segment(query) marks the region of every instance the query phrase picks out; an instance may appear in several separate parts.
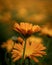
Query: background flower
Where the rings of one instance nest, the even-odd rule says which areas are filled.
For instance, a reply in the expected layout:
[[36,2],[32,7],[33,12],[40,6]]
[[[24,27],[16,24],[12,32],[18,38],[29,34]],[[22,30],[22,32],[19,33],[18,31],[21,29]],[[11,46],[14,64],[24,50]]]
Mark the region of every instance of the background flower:
[[12,50],[14,43],[10,38],[9,40],[8,40],[1,45],[1,47],[6,49],[8,53],[9,52]]
[[47,35],[51,37],[52,37],[52,28],[51,24],[52,26],[52,22],[50,25],[50,23],[46,23],[48,24],[43,25],[41,31],[41,35]]

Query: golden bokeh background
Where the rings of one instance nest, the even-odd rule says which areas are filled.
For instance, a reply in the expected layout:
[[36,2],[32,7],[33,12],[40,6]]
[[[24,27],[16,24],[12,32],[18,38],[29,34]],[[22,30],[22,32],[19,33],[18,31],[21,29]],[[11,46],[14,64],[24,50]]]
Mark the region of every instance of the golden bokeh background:
[[[39,23],[44,22],[42,21],[46,21],[50,20],[48,18],[52,16],[52,0],[0,0],[0,20],[5,21],[9,21],[12,17],[10,16],[16,16],[17,19],[24,19],[24,21],[29,21]],[[12,15],[12,12],[16,14],[14,15]],[[49,21],[49,22],[50,22],[51,21]],[[48,19],[48,20],[47,20],[47,19]]]
[[[44,63],[38,65],[51,65],[52,65],[52,57],[51,59],[52,55],[52,49],[51,51],[52,47],[52,44],[51,46],[52,42],[52,0],[0,0],[0,41],[2,45],[2,41],[3,42],[7,40],[13,36],[16,36],[19,34],[16,35],[16,32],[13,31],[13,26],[14,22],[29,22],[35,24],[40,25],[42,29],[40,35],[41,37],[41,34],[44,39],[43,41],[46,41],[44,42],[45,44],[46,46],[47,44],[48,49],[48,54],[46,58],[46,60],[43,60],[46,62],[43,64]],[[0,61],[0,65],[1,65],[1,60],[2,56],[1,56],[3,52],[1,51],[0,57],[1,55]],[[49,37],[46,36],[47,34],[48,36]],[[3,59],[2,60],[4,63]]]
[[[43,25],[43,27],[42,27],[42,32],[43,34],[47,34],[49,35],[52,36],[52,0],[0,0],[0,23],[2,23],[2,25],[4,25],[5,28],[5,25],[8,25],[8,30],[10,28],[11,31],[11,28],[10,28],[14,21],[16,21],[16,22],[31,22],[35,24],[38,24],[38,25],[40,24],[40,25]],[[1,28],[3,28],[2,26],[0,26]],[[4,24],[6,24],[4,25]],[[0,25],[1,25],[1,24]],[[9,24],[9,25],[8,24]]]

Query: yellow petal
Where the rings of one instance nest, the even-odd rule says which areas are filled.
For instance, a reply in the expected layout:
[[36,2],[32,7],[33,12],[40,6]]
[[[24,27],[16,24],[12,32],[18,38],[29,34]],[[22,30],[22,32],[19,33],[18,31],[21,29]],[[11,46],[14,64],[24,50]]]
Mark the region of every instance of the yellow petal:
[[43,57],[41,54],[34,54],[36,53],[32,54],[32,56]]
[[20,54],[20,51],[16,50],[12,50],[11,54],[12,52],[12,54],[15,53]]
[[47,48],[45,47],[44,47],[42,43],[39,43],[39,45],[37,45],[37,50],[45,50]]
[[47,55],[45,51],[39,51],[37,52],[38,54]]
[[15,43],[14,48],[20,50],[22,49],[22,45],[20,43],[16,44],[18,43]]
[[34,25],[32,29],[33,32],[37,32],[41,30],[41,29],[38,25]]

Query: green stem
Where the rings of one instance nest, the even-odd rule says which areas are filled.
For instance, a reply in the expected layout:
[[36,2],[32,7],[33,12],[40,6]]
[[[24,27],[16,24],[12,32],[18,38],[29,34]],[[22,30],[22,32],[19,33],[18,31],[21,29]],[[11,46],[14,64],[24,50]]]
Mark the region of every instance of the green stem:
[[23,65],[24,61],[25,50],[26,46],[26,37],[25,40],[23,52],[22,63],[22,65]]

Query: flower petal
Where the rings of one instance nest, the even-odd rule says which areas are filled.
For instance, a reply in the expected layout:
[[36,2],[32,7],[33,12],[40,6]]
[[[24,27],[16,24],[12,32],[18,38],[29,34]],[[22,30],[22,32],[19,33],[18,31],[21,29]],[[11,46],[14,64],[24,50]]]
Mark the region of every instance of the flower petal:
[[20,26],[17,22],[16,24],[15,22],[14,27],[13,29],[18,32],[20,33]]
[[11,58],[14,58],[20,55],[16,54],[13,54]]
[[37,53],[38,54],[33,53],[32,56],[40,57],[44,57],[42,55]]
[[37,32],[41,30],[41,29],[38,25],[34,25],[32,29],[33,32]]
[[37,63],[40,61],[35,57],[33,56],[29,56],[29,58],[33,60]]
[[19,42],[18,44],[16,43],[15,42],[14,49],[16,49],[20,51],[22,48],[22,46]]
[[47,55],[45,51],[39,51],[37,52],[38,54]]
[[20,59],[21,57],[22,56],[17,56],[17,57],[13,59],[13,63],[14,62]]

